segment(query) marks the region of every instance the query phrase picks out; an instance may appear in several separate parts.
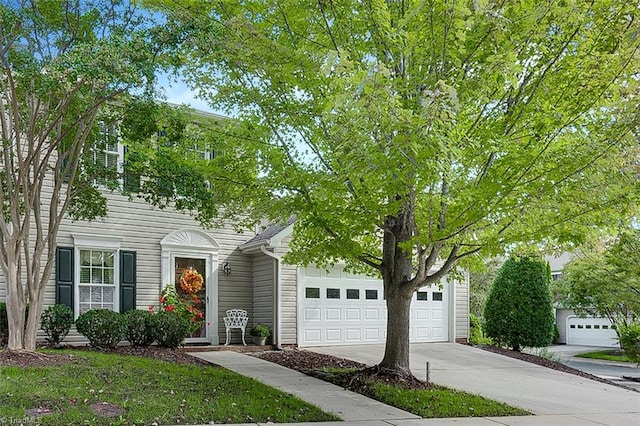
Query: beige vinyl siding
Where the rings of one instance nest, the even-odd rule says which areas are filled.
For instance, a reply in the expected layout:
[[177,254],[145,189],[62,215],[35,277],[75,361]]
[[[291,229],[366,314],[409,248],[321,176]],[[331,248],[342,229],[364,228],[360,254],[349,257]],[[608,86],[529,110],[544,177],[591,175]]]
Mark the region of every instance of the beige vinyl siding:
[[253,256],[253,317],[249,319],[250,324],[262,323],[267,324],[273,331],[274,307],[274,289],[275,259],[261,253]]
[[465,271],[463,280],[454,280],[456,298],[455,303],[455,325],[454,336],[450,340],[468,339],[469,333],[469,275],[468,271]]
[[[292,345],[297,344],[297,294],[298,266],[294,265],[290,265],[283,262],[281,266],[281,317],[282,336],[281,343],[284,345]],[[282,246],[274,251],[279,256],[283,256],[288,252],[291,236],[282,240]]]
[[[162,287],[166,284],[161,282],[161,239],[173,231],[180,229],[201,229],[197,223],[190,215],[177,212],[170,208],[157,209],[138,199],[132,199],[113,193],[107,193],[109,212],[107,217],[90,222],[65,220],[58,235],[58,246],[74,247],[72,233],[121,237],[120,250],[137,251],[137,297],[136,304],[138,309],[147,309],[151,305],[158,306],[158,298]],[[222,320],[225,310],[233,308],[245,309],[253,316],[252,273],[251,258],[240,253],[237,247],[255,235],[253,231],[238,233],[228,224],[223,227],[204,231],[219,244],[218,261],[218,289],[216,298],[219,306],[218,316],[215,320],[218,325],[220,339],[224,342],[224,325]],[[55,269],[46,290],[44,303],[45,307],[55,303]],[[227,260],[232,271],[230,276],[223,275],[221,265]],[[4,295],[4,278],[0,275],[2,293]],[[75,341],[80,338],[71,334],[68,341]],[[216,303],[215,299],[208,303]]]

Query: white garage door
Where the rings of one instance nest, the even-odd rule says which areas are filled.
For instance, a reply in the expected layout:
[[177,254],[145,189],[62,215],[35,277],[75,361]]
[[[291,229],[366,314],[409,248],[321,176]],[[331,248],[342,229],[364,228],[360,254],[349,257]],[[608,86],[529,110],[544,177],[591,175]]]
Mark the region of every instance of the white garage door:
[[[327,271],[314,268],[299,269],[298,301],[298,346],[312,346],[381,343],[385,341],[387,312],[381,280],[374,279],[363,275],[351,275],[338,268]],[[441,290],[438,286],[425,287],[415,294],[411,308],[410,342],[429,342],[448,341],[448,328],[447,319],[448,293],[446,283]]]
[[588,317],[582,318],[574,316],[567,317],[567,344],[575,345],[611,347],[619,347],[615,331],[612,327],[612,323],[606,318],[598,317]]

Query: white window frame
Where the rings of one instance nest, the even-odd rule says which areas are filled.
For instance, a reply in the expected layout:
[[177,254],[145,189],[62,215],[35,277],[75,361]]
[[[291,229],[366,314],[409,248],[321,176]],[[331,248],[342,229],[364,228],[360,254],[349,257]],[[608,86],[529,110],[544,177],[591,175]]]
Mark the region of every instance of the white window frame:
[[81,267],[80,262],[80,250],[109,251],[114,251],[114,286],[113,309],[116,313],[120,311],[120,249],[122,237],[99,235],[76,234],[72,234],[74,242],[74,311],[77,317],[80,312],[80,271]]
[[[93,157],[93,161],[97,163],[98,159],[97,157],[98,153],[105,153],[105,162],[108,154],[115,154],[117,155],[115,171],[119,174],[123,174],[124,150],[124,146],[121,142],[119,134],[115,126],[109,126],[102,122],[99,125],[99,138],[101,143],[107,132],[113,131],[116,142],[116,151],[109,150],[107,145],[103,148],[98,149],[97,144],[92,147]],[[99,181],[102,179],[94,179],[94,183],[99,186],[104,187],[104,183]],[[117,179],[120,186],[123,184],[122,179]],[[102,165],[106,167],[107,163]]]

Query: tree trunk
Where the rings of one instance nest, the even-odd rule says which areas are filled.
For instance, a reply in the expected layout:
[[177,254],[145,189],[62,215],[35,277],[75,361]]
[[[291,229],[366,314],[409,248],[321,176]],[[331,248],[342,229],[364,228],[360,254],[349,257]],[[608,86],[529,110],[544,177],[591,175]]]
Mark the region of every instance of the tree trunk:
[[[26,304],[21,293],[23,288],[17,278],[18,272],[17,265],[13,262],[9,262],[7,266],[7,270],[3,271],[5,276],[6,300],[6,306],[8,321],[9,336],[8,337],[8,350],[21,350],[28,349],[24,347],[25,319],[25,312]],[[35,343],[32,349],[35,350]]]
[[394,370],[404,375],[411,375],[410,366],[409,323],[410,323],[410,309],[413,293],[405,294],[399,291],[391,291],[386,301],[388,314],[387,323],[387,332],[384,357],[380,364],[381,368]]

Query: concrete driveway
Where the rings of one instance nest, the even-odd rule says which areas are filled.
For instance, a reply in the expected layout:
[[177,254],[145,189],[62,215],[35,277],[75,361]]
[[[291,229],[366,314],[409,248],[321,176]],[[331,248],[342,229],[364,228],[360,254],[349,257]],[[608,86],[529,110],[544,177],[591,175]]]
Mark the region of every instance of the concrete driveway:
[[[596,347],[572,345],[553,345],[546,348],[547,351],[553,353],[553,359],[571,367],[620,384],[640,390],[640,381],[626,379],[626,377],[631,377],[640,379],[640,368],[637,364],[602,360],[582,358],[575,356],[581,354],[591,352],[612,350],[608,347]],[[539,350],[529,348],[528,352],[538,354]]]
[[[411,345],[411,368],[415,376],[424,379],[426,374],[426,363],[429,362],[431,381],[441,385],[474,393],[528,410],[535,414],[603,414],[610,420],[621,414],[634,414],[640,417],[640,393],[601,383],[489,352],[469,346],[452,343],[420,343]],[[356,346],[322,347],[306,348],[309,350],[350,359],[372,365],[378,363],[382,358],[385,345],[358,345]]]

